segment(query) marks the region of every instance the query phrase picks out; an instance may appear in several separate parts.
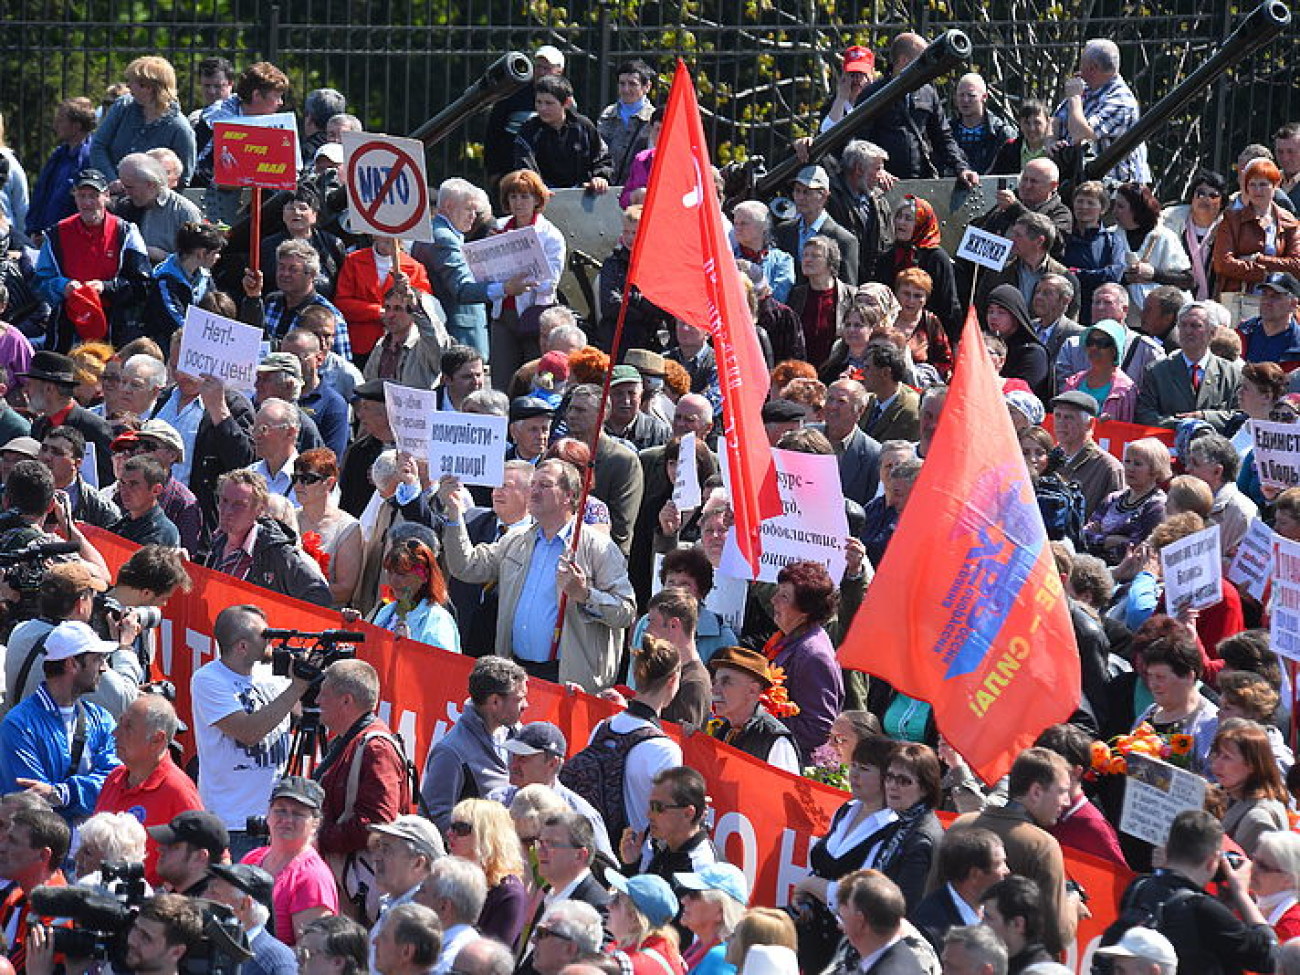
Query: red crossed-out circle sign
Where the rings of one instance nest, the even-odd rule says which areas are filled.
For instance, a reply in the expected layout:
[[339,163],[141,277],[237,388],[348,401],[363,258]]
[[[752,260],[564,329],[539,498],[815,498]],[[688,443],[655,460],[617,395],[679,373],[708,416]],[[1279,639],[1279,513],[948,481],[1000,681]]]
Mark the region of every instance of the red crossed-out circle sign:
[[[429,202],[428,189],[417,160],[403,149],[390,143],[374,140],[361,144],[350,156],[347,167],[347,185],[351,204],[370,226],[384,235],[401,237],[428,219]],[[402,216],[391,222],[380,219],[379,212],[386,202],[401,208]]]

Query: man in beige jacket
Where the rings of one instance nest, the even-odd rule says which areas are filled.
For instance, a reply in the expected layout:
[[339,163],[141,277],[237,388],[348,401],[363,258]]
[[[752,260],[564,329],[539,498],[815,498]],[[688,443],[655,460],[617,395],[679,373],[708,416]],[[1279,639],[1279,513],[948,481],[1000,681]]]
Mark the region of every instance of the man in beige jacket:
[[[465,526],[463,494],[455,478],[442,478],[438,491],[448,523],[443,538],[447,566],[454,577],[467,583],[499,585],[499,607],[495,654],[518,661],[531,675],[547,680],[576,683],[592,693],[613,685],[623,631],[635,621],[635,602],[625,559],[608,534],[593,529],[582,531],[576,555],[569,556],[582,477],[573,465],[551,459],[539,464],[531,485],[528,506],[534,525],[509,531],[497,541],[471,546]],[[562,634],[554,660],[550,651],[561,594],[567,594]]]

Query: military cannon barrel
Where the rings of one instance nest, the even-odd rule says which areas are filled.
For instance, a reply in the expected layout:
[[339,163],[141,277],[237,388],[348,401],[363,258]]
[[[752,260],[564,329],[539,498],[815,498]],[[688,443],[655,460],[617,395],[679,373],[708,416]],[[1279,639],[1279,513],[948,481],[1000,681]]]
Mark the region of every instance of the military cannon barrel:
[[[453,102],[417,128],[409,137],[421,141],[428,149],[446,138],[468,117],[517,91],[532,80],[532,61],[525,53],[512,51],[499,58]],[[283,230],[282,209],[293,195],[286,190],[265,196],[262,206],[262,231],[265,236]],[[246,254],[251,220],[247,213],[233,225],[228,235],[228,251],[234,254]],[[337,201],[340,209],[347,204],[341,199]]]
[[805,165],[813,163],[823,156],[839,151],[863,128],[902,98],[942,75],[965,64],[971,56],[972,45],[966,34],[959,30],[948,30],[931,42],[917,58],[827,131],[814,139],[809,148],[808,161],[804,162],[793,156],[775,166],[755,182],[754,191],[759,198],[771,197]]
[[1104,176],[1151,133],[1164,124],[1230,68],[1274,40],[1291,22],[1291,12],[1281,0],[1263,0],[1225,41],[1218,51],[1194,70],[1177,86],[1143,113],[1138,122],[1084,167],[1084,178],[1098,179]]

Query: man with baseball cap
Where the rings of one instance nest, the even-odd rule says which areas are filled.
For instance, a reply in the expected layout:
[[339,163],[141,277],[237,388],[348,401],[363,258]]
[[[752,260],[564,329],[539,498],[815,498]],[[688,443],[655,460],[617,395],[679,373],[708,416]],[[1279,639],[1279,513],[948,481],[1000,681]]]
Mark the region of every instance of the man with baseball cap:
[[75,384],[73,361],[65,355],[43,350],[35,354],[24,376],[29,406],[36,417],[32,424],[31,435],[41,443],[52,430],[67,425],[78,432],[96,448],[96,465],[100,486],[106,486],[112,482],[111,448],[112,432],[106,420],[80,406],[72,395]]
[[875,53],[868,48],[857,44],[848,47],[843,51],[841,69],[834,97],[824,111],[822,120],[819,126],[819,133],[824,133],[840,121],[852,110],[860,93],[876,79]]
[[375,972],[375,943],[384,925],[385,915],[398,906],[414,902],[421,885],[430,872],[433,863],[447,854],[440,832],[430,820],[418,815],[408,814],[397,817],[392,823],[370,825],[371,838],[370,850],[375,882],[384,895],[381,900],[379,919],[370,931],[370,969]]
[[255,408],[271,399],[279,399],[291,404],[297,414],[298,430],[295,442],[298,452],[325,445],[316,423],[297,407],[304,388],[304,381],[301,361],[296,354],[282,351],[267,354],[258,364],[255,380]]
[[489,113],[484,140],[484,163],[488,177],[487,191],[494,196],[501,177],[514,168],[514,140],[521,126],[534,114],[535,81],[553,75],[563,75],[566,63],[565,55],[553,45],[541,45],[534,51],[532,82],[524,85],[511,95],[496,102]]
[[1247,362],[1275,362],[1289,373],[1300,366],[1300,324],[1297,320],[1297,310],[1300,306],[1300,281],[1290,273],[1271,273],[1258,285],[1260,314],[1244,321],[1238,326],[1243,348],[1242,357]]
[[799,170],[794,179],[792,195],[797,216],[777,225],[774,232],[775,246],[795,256],[796,285],[807,283],[797,256],[802,254],[804,244],[815,235],[825,236],[835,241],[841,251],[837,277],[847,284],[854,285],[858,282],[859,246],[857,238],[833,219],[826,210],[830,194],[830,178],[825,169],[818,165],[808,165]]
[[226,855],[229,839],[228,830],[217,815],[202,809],[181,812],[165,825],[146,827],[146,834],[158,844],[157,874],[170,890],[192,897],[205,897],[211,878],[209,867],[221,862]]
[[664,444],[672,437],[672,430],[668,423],[641,410],[644,387],[641,375],[635,366],[623,364],[614,367],[611,377],[605,431],[611,436],[622,439],[638,451]]
[[1177,954],[1169,939],[1155,929],[1137,924],[1128,930],[1116,944],[1096,949],[1095,954],[1113,959],[1112,972],[1116,975],[1175,975],[1177,968]]
[[1094,397],[1080,390],[1071,390],[1055,397],[1050,401],[1057,444],[1065,451],[1066,459],[1059,473],[1064,479],[1077,483],[1085,498],[1085,513],[1087,517],[1112,493],[1123,488],[1123,467],[1119,460],[1096,444],[1092,436],[1100,406]]
[[45,640],[44,681],[34,694],[8,712],[0,726],[0,791],[6,793],[25,788],[43,796],[70,824],[91,815],[108,772],[118,765],[113,736],[114,719],[104,707],[79,699],[98,687],[109,657],[119,645],[103,641],[86,622],[70,621],[58,624]]
[[46,341],[51,350],[68,351],[78,336],[86,340],[108,337],[119,345],[131,337],[124,328],[143,300],[152,269],[141,234],[135,225],[108,212],[108,181],[103,173],[92,168],[80,171],[72,184],[77,212],[49,229],[42,246],[33,283],[39,294],[57,310]]
[[779,768],[797,773],[800,767],[799,757],[791,732],[762,705],[761,698],[773,685],[766,656],[759,651],[737,646],[721,648],[709,661],[708,668],[713,677],[713,712],[719,723],[710,722],[708,734]]
[[209,867],[210,880],[204,897],[231,908],[244,931],[253,957],[244,963],[242,975],[296,975],[297,963],[294,953],[285,943],[274,936],[269,928],[272,922],[272,891],[276,880],[259,866],[247,863],[232,864],[215,864]]
[[575,812],[592,822],[597,849],[614,861],[614,855],[603,817],[586,799],[563,784],[558,777],[567,755],[567,741],[562,731],[554,724],[540,721],[525,724],[516,736],[506,740],[503,746],[508,755],[510,785],[491,793],[489,797],[509,806],[520,789],[528,785],[539,784],[549,787]]
[[155,417],[146,421],[138,431],[122,435],[113,441],[113,450],[118,451],[120,441],[123,450],[134,455],[150,456],[164,466],[167,473],[158,502],[167,518],[174,524],[180,534],[180,546],[197,560],[206,552],[206,542],[202,511],[196,496],[184,482],[174,475],[174,466],[186,459],[185,443],[179,432],[167,421]]
[[510,403],[508,428],[510,443],[507,449],[506,460],[524,460],[536,465],[548,446],[552,420],[556,411],[548,402],[536,396],[527,395],[514,398]]

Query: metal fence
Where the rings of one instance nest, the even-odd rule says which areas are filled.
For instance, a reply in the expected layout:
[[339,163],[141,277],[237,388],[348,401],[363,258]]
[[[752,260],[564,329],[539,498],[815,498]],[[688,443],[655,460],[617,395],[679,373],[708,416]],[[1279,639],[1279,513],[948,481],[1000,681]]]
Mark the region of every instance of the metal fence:
[[[1230,32],[1239,16],[1225,1],[1166,0],[1157,6],[1119,0],[1080,0],[1066,13],[1056,0],[936,0],[914,5],[883,0],[838,5],[832,0],[574,0],[568,8],[537,0],[288,0],[274,5],[248,0],[9,0],[0,16],[0,107],[8,123],[8,141],[33,170],[52,148],[51,109],[63,97],[84,94],[96,99],[134,56],[161,53],[176,65],[186,108],[197,106],[197,60],[218,53],[240,65],[265,57],[288,71],[298,94],[325,84],[346,93],[353,111],[375,130],[404,135],[451,101],[503,50],[553,44],[566,52],[579,106],[591,116],[613,99],[615,67],[625,57],[644,57],[666,74],[676,56],[685,56],[697,73],[707,128],[721,160],[760,153],[772,161],[785,157],[792,138],[809,133],[833,88],[835,56],[849,43],[867,43],[882,53],[892,33],[909,26],[931,36],[951,26],[971,35],[977,68],[993,83],[995,105],[1007,112],[1024,96],[1054,101],[1084,39],[1111,36],[1120,45],[1125,73],[1144,105],[1163,95]],[[1287,55],[1296,49],[1296,27],[1230,73],[1148,143],[1163,195],[1176,195],[1198,163],[1224,171],[1243,144],[1268,140],[1279,124],[1300,116]],[[476,156],[485,121],[480,116],[430,154],[431,173],[481,175]]]

